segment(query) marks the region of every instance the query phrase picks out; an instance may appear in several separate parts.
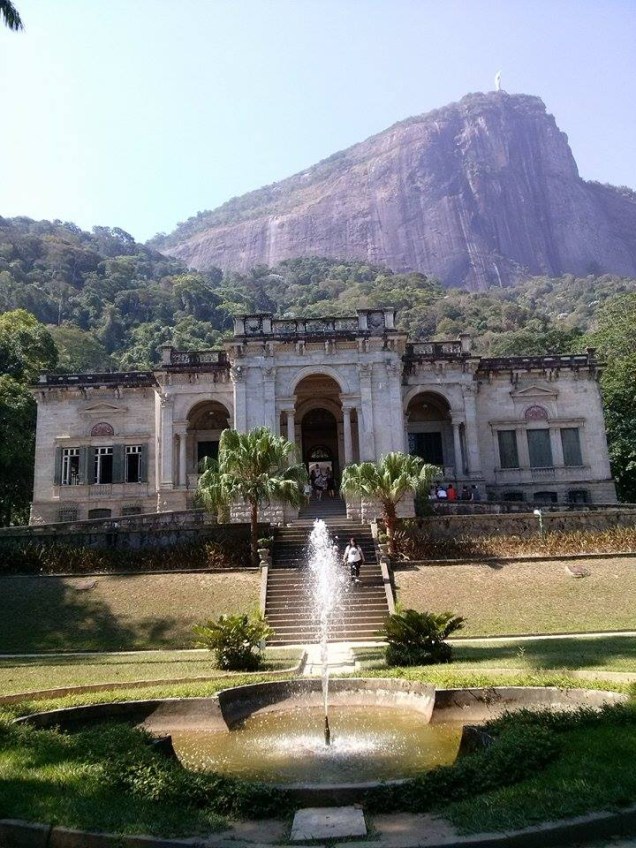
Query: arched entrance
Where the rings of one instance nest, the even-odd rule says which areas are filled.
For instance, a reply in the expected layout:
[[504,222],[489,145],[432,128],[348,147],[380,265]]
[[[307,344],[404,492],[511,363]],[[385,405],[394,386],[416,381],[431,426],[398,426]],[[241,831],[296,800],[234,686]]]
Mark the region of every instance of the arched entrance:
[[[295,388],[294,398],[295,439],[304,462],[309,469],[317,463],[324,471],[331,469],[337,483],[345,463],[345,432],[344,417],[341,396],[343,390],[335,378],[325,374],[310,374],[299,381]],[[357,420],[355,410],[347,411],[347,436],[351,461],[358,455]],[[281,433],[286,422],[281,419]]]
[[188,473],[196,473],[200,470],[201,464],[206,457],[217,459],[220,438],[222,431],[230,427],[230,419],[229,412],[225,406],[217,401],[204,401],[195,405],[189,412],[187,422],[186,465]]
[[461,460],[456,462],[450,407],[448,401],[442,396],[433,392],[422,392],[414,396],[409,402],[406,410],[409,453],[418,456],[428,463],[439,466],[445,470],[452,468],[455,477],[461,474]]
[[303,461],[310,469],[318,465],[324,473],[330,469],[338,480],[340,467],[338,445],[338,427],[335,415],[327,409],[316,407],[308,411],[301,420],[302,445]]

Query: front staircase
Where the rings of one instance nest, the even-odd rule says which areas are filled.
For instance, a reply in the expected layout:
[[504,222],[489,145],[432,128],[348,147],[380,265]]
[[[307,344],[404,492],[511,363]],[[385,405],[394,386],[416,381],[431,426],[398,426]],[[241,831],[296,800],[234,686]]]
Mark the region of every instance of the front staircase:
[[365,556],[359,584],[348,584],[343,596],[342,610],[334,616],[329,633],[329,641],[349,641],[377,639],[389,612],[381,569],[376,557],[374,543],[369,526],[347,520],[343,500],[325,498],[321,501],[313,500],[302,510],[298,518],[286,527],[277,529],[275,534],[271,565],[268,576],[265,614],[275,634],[268,642],[273,645],[314,643],[318,637],[319,625],[309,592],[309,576],[307,562],[307,548],[310,534],[316,518],[322,518],[327,525],[332,538],[336,543],[341,556],[350,537],[354,536],[362,548]]

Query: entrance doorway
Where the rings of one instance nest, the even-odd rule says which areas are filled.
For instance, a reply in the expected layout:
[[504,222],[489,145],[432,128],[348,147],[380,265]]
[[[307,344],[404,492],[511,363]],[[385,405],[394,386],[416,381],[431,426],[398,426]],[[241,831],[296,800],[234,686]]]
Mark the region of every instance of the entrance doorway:
[[419,457],[427,463],[446,469],[452,469],[454,477],[461,476],[462,463],[461,458],[455,456],[450,406],[445,398],[433,392],[423,392],[410,399],[407,409],[409,453]]
[[318,464],[324,475],[329,469],[333,474],[335,479],[338,479],[339,470],[338,455],[338,429],[335,416],[329,410],[322,408],[315,408],[308,411],[301,420],[303,462],[307,465],[309,471]]

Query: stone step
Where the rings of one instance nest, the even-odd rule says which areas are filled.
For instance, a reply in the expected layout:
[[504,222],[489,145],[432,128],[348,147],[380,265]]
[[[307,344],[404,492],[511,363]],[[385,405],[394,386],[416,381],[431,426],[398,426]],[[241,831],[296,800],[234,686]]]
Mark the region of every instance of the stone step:
[[[335,632],[329,635],[328,642],[351,641],[383,641],[383,636],[380,631],[372,629],[348,630],[346,629],[340,632]],[[274,646],[305,644],[317,641],[319,637],[318,631],[298,631],[290,632],[279,636],[275,635],[268,641],[268,644]]]

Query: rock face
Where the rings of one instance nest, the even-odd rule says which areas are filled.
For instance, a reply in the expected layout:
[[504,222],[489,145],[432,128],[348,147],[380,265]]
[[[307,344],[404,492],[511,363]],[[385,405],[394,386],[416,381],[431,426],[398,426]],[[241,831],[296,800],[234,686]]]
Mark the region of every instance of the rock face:
[[270,265],[287,258],[315,255],[385,264],[397,272],[417,270],[438,276],[447,284],[479,290],[494,284],[507,284],[526,274],[548,275],[606,273],[636,276],[636,194],[581,180],[567,140],[539,97],[494,92],[468,95],[458,103],[400,123],[288,179],[233,200],[219,208],[189,220],[169,236],[156,239],[153,245],[201,270],[217,265],[225,269],[245,270],[259,263]]

